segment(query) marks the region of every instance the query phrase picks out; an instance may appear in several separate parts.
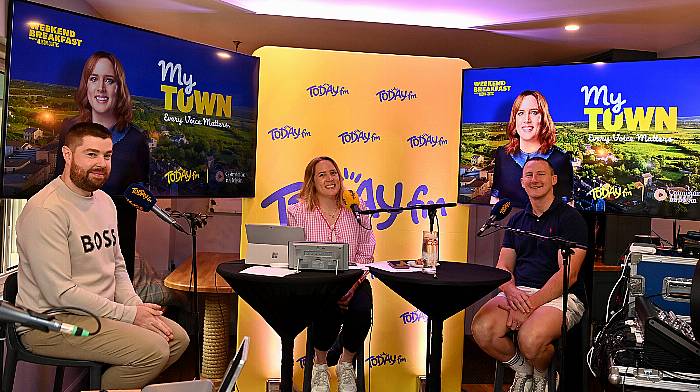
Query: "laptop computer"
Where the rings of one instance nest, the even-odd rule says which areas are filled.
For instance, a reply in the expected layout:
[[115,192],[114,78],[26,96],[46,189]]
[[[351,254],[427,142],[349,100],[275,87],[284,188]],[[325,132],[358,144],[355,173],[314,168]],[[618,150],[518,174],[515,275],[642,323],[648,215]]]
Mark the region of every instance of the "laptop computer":
[[[237,381],[248,356],[250,338],[245,335],[233,359],[230,361],[219,388],[217,392],[233,392]],[[143,388],[141,392],[213,392],[213,385],[211,381],[207,379],[199,380],[149,385]]]
[[300,227],[294,227],[275,225],[251,224],[246,224],[246,233],[248,244],[247,252],[245,264],[268,265],[274,264],[287,266],[288,262],[288,246],[289,242],[304,241],[305,237],[304,229]]
[[236,354],[229,364],[219,389],[219,392],[233,392],[237,381],[240,375],[244,365],[247,360],[250,339],[248,336],[244,336],[242,341]]

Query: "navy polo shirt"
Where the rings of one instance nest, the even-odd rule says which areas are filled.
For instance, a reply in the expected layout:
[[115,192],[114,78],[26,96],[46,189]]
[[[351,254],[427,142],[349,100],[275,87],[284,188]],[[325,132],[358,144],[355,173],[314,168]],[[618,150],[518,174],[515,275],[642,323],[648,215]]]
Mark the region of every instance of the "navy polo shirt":
[[[558,260],[559,246],[552,241],[541,240],[506,230],[502,247],[514,249],[516,253],[516,259],[514,275],[516,285],[540,289],[559,269]],[[557,236],[588,247],[588,232],[586,223],[580,213],[574,208],[558,199],[556,197],[550,208],[539,217],[533,214],[531,205],[515,214],[508,222],[508,226],[550,237]],[[580,274],[579,278],[569,290],[585,303],[585,293]]]
[[[524,208],[529,203],[529,199],[525,191],[522,187],[520,180],[522,176],[522,166],[527,159],[527,156],[522,156],[514,157],[507,153],[504,146],[499,146],[496,151],[493,182],[491,191],[491,195],[498,198],[511,200],[513,207]],[[532,155],[545,158],[553,167],[558,180],[554,187],[555,196],[565,202],[572,200],[573,194],[573,171],[570,153],[566,152],[557,146],[553,146],[551,150],[546,154],[537,153]]]

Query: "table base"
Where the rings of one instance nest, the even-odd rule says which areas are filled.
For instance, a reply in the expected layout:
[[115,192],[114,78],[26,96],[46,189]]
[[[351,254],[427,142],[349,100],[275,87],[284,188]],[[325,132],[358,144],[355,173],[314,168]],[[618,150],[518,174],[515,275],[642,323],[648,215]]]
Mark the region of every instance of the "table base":
[[212,380],[216,386],[220,383],[228,366],[229,356],[229,335],[230,303],[228,295],[214,294],[204,294],[205,303],[203,341],[202,378],[206,378]]

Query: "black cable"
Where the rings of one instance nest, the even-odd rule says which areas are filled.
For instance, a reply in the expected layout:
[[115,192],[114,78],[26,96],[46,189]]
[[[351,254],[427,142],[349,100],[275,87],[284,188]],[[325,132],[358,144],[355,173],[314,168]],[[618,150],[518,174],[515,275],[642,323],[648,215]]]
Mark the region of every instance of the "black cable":
[[97,327],[96,331],[92,332],[88,331],[84,328],[82,328],[90,334],[88,335],[94,335],[100,332],[101,328],[101,322],[98,316],[89,311],[79,308],[71,306],[65,306],[63,307],[55,307],[47,310],[42,314],[53,316],[59,314],[75,315],[74,311],[75,312],[79,312],[83,315],[92,317],[97,323]]
[[656,232],[652,229],[651,232],[657,236],[660,240],[661,241],[668,245],[672,247],[673,245],[672,243],[661,236]]

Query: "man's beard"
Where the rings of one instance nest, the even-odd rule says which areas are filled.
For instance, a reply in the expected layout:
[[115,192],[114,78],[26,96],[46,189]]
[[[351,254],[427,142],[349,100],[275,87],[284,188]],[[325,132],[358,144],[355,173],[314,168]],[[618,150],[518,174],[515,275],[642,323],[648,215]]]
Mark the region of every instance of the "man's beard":
[[[109,177],[109,173],[107,168],[97,169],[90,169],[86,171],[80,168],[73,161],[70,168],[70,179],[77,187],[88,192],[93,192],[101,188],[105,184]],[[102,180],[92,180],[89,175],[91,172],[104,173],[105,175]]]

